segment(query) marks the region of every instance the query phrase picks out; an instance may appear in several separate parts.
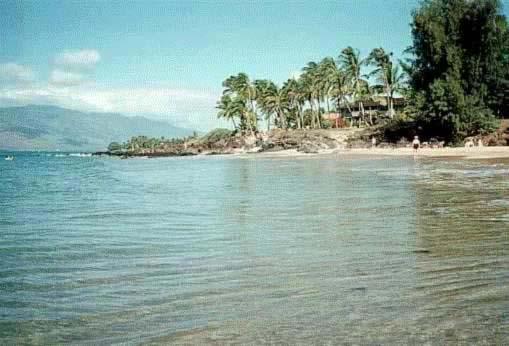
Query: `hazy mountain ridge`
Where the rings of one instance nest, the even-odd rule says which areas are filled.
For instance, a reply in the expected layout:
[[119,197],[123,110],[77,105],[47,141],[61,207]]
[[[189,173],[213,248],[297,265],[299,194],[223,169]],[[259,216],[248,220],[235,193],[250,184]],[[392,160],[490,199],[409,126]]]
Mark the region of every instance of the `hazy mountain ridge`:
[[15,150],[65,150],[69,151],[104,150],[111,141],[123,142],[133,136],[142,135],[154,137],[181,137],[193,133],[190,129],[176,127],[166,122],[154,120],[139,116],[130,117],[115,113],[103,113],[83,112],[52,106],[28,105],[30,106],[0,108],[0,149]]

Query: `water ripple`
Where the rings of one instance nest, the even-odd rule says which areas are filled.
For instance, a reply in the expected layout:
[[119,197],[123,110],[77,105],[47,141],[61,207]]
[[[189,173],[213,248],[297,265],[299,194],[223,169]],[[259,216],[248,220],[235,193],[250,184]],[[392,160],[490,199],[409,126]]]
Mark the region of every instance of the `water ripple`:
[[118,343],[171,344],[483,344],[505,344],[509,337],[509,205],[508,164],[472,161],[388,159],[380,160],[334,158],[282,159],[187,158],[152,160],[111,160],[92,157],[54,156],[23,154],[10,166],[0,161],[0,341],[4,344],[106,344]]

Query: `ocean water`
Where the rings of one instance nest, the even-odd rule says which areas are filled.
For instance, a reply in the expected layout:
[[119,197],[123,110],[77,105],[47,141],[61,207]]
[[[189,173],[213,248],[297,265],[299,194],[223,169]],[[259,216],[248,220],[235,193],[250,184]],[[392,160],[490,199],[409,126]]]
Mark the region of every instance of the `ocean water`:
[[396,158],[381,159],[344,157],[264,158],[205,157],[120,160],[109,158],[19,152],[14,161],[0,160],[0,344],[295,344],[509,344],[509,162]]

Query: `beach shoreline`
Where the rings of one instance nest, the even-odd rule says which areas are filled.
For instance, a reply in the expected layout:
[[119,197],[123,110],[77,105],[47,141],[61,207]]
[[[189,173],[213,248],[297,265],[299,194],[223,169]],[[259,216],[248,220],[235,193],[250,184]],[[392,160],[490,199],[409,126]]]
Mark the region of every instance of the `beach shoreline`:
[[[299,159],[308,158],[340,158],[344,157],[353,158],[369,158],[380,159],[398,157],[427,158],[434,159],[463,159],[472,160],[495,159],[509,159],[509,146],[488,146],[468,148],[462,147],[424,148],[420,149],[416,152],[411,148],[349,148],[321,149],[316,152],[308,153],[303,152],[296,149],[286,149],[270,151],[262,151],[258,152],[242,149],[235,150],[231,152],[205,152],[189,155],[137,155],[127,156],[131,159],[140,158],[148,158],[152,159],[163,158],[193,157],[198,158],[210,157],[264,159],[277,158]],[[95,153],[92,155],[104,155],[122,157],[119,155],[109,155],[106,153]]]
[[298,158],[313,157],[371,157],[384,158],[388,157],[443,158],[466,159],[509,159],[509,146],[493,146],[491,147],[475,147],[471,148],[457,147],[433,148],[426,148],[420,149],[416,152],[411,148],[345,148],[329,150],[322,150],[317,153],[305,153],[292,149],[269,152],[251,153],[242,152],[226,155],[228,156],[245,157],[276,158],[287,158],[300,157]]

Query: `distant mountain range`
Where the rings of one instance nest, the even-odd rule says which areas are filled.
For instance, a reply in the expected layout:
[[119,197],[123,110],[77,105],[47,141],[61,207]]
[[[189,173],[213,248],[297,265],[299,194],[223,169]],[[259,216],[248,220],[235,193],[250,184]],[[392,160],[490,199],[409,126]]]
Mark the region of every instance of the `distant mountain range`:
[[166,122],[153,120],[138,116],[131,117],[115,113],[100,113],[82,112],[51,106],[29,105],[31,106],[0,108],[0,149],[7,150],[50,150],[73,151],[93,151],[106,149],[109,143],[114,141],[123,142],[133,136],[144,135],[151,137],[159,137],[163,136],[167,138],[186,136],[192,134],[192,130],[173,126]]

